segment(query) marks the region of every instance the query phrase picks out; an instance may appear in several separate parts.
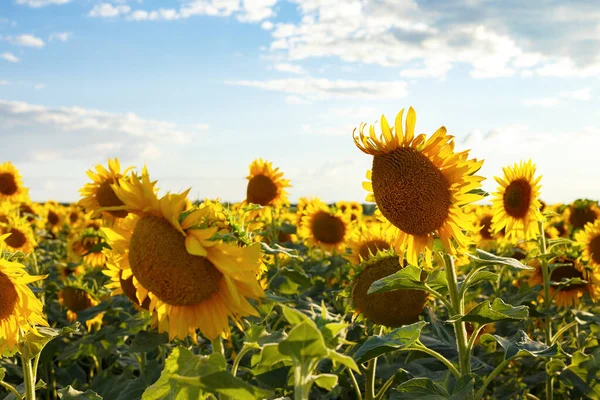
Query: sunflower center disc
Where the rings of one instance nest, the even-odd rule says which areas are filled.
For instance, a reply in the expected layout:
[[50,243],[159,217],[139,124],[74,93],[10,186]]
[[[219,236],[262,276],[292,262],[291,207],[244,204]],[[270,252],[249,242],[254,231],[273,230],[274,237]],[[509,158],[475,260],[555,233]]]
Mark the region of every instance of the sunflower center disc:
[[119,280],[123,291],[128,298],[134,303],[138,306],[148,311],[150,304],[150,298],[146,297],[141,305],[137,298],[136,293],[136,289],[133,283],[133,275],[127,279],[122,279],[122,270],[119,274]]
[[387,250],[391,247],[388,243],[382,240],[377,239],[366,242],[359,247],[358,253],[362,259],[366,260],[367,259],[378,252],[378,250]]
[[[557,263],[566,264],[572,264],[569,266],[561,266],[552,270],[550,277],[551,280],[557,282],[561,282],[562,279],[569,279],[574,278],[585,279],[582,273],[574,267],[573,262],[569,260],[558,260]],[[573,284],[560,290],[578,289],[584,288],[588,285],[585,284]]]
[[583,228],[587,223],[595,221],[597,217],[596,213],[589,207],[585,208],[571,207],[571,213],[569,219],[569,223],[571,223],[574,228]]
[[414,235],[425,235],[441,227],[446,220],[451,203],[451,195],[448,183],[439,169],[424,155],[416,150],[409,148],[399,148],[389,153],[377,155],[373,158],[372,179],[373,191],[376,203],[384,217],[404,232]]
[[277,195],[277,187],[273,181],[268,177],[264,175],[256,175],[250,179],[247,189],[247,201],[256,204],[263,206],[267,206]]
[[72,287],[64,287],[62,293],[63,305],[71,311],[77,313],[86,309],[92,306],[92,302],[87,292],[84,290]]
[[25,204],[21,204],[19,209],[21,217],[27,214],[31,214],[27,216],[27,221],[30,222],[34,220],[35,218],[34,216],[35,214],[33,210],[29,205]]
[[58,224],[60,220],[59,221],[59,216],[53,211],[49,210],[48,213],[47,219],[50,224],[50,225],[54,226]]
[[[104,181],[97,189],[96,197],[98,204],[102,207],[110,207],[121,206],[125,204],[119,199],[110,185],[114,184],[116,180],[113,179]],[[128,212],[125,210],[111,210],[113,211],[106,211],[113,216],[119,218],[123,218],[127,216]]]
[[356,279],[352,294],[356,307],[363,315],[374,323],[390,327],[397,327],[416,322],[426,303],[428,297],[426,292],[421,290],[407,290],[403,289],[394,291],[367,295],[368,290],[373,282],[390,275],[401,269],[399,262],[398,257],[393,256],[384,258],[368,266]]
[[5,241],[8,245],[14,248],[20,248],[27,243],[27,239],[25,235],[25,234],[20,231],[16,229],[13,229],[10,231],[11,235],[6,238]]
[[481,222],[482,228],[480,232],[481,235],[483,239],[487,239],[488,240],[493,239],[493,237],[491,231],[492,216],[490,215],[486,215],[486,216],[482,218]]
[[15,178],[12,174],[8,173],[2,173],[0,176],[0,193],[9,196],[17,192],[18,187],[16,183]]
[[528,181],[524,179],[517,179],[509,184],[506,188],[503,197],[503,202],[506,213],[512,217],[517,218],[522,218],[526,216],[530,206],[531,200],[531,194],[532,192],[531,187]]
[[11,280],[4,273],[0,272],[0,321],[4,320],[12,314],[15,306],[18,300],[18,294]]
[[153,293],[161,300],[170,305],[182,306],[198,304],[213,294],[218,291],[222,273],[206,258],[189,254],[186,249],[184,236],[171,225],[166,219],[150,215],[141,218],[138,222],[131,238],[129,260],[133,274],[144,287]]
[[69,219],[72,224],[78,221],[79,217],[78,213],[76,212],[71,212],[69,216]]
[[596,264],[600,264],[600,235],[597,235],[590,241],[589,246],[589,251],[591,254],[591,258]]
[[346,228],[343,221],[339,218],[323,211],[319,211],[312,219],[312,232],[315,238],[319,241],[326,244],[336,244],[342,241],[344,237]]

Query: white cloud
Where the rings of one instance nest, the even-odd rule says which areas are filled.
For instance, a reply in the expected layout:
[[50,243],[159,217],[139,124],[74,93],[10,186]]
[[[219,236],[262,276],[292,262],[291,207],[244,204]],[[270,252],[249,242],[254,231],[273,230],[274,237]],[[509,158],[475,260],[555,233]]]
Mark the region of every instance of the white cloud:
[[69,38],[73,35],[69,32],[56,32],[49,35],[48,40],[50,41],[59,40],[57,41],[65,42],[69,40]]
[[285,97],[284,100],[286,104],[297,105],[307,105],[312,104],[312,102],[301,97],[299,96],[291,95]]
[[10,83],[6,80],[0,80],[0,86],[5,86],[9,84]]
[[274,25],[272,22],[268,21],[264,21],[261,25],[261,28],[265,30],[269,31],[273,29]]
[[34,87],[34,89],[39,90],[46,88],[46,85],[44,84],[35,84]]
[[298,65],[286,63],[277,63],[279,64],[275,64],[273,68],[277,71],[295,74],[303,75],[307,73],[307,71],[302,67]]
[[227,81],[226,83],[230,85],[242,86],[258,88],[265,90],[278,92],[302,96],[310,100],[324,100],[334,98],[379,99],[395,99],[405,97],[407,94],[406,83],[402,81],[366,81],[332,80],[307,77],[305,78],[295,78],[263,81],[251,80]]
[[22,34],[15,36],[10,36],[4,37],[7,41],[15,45],[26,47],[42,48],[45,44],[43,40],[35,35],[29,34]]
[[563,97],[571,99],[585,101],[589,101],[591,98],[591,88],[582,88],[584,89],[580,89],[571,91],[565,91],[560,93],[561,97]]
[[555,106],[559,104],[559,99],[550,97],[545,97],[541,98],[538,98],[524,99],[521,103],[526,106],[536,106],[546,108],[550,108]]
[[240,15],[237,16],[238,20],[245,22],[259,22],[263,20],[274,16],[273,6],[277,3],[277,0],[243,0],[243,6]]
[[51,5],[63,5],[68,3],[72,0],[16,0],[16,3],[20,5],[26,5],[33,8],[37,8],[46,6]]
[[1,54],[0,53],[0,58],[13,63],[16,63],[20,61],[20,59],[11,53],[9,52],[5,52]]
[[90,11],[88,15],[91,17],[96,17],[109,18],[116,17],[127,14],[131,11],[130,7],[126,5],[117,5],[115,6],[109,3],[102,3],[95,6]]

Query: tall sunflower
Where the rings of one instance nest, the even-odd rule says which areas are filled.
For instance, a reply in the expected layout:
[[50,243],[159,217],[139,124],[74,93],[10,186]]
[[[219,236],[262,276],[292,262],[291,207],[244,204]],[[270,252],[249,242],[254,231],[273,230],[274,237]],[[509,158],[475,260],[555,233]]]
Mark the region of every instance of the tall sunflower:
[[298,235],[305,240],[309,247],[317,246],[327,251],[335,251],[339,252],[344,250],[347,241],[350,237],[352,233],[349,217],[340,211],[333,212],[328,205],[318,199],[313,198],[303,211],[303,215],[301,223],[298,230]]
[[114,227],[103,229],[113,250],[122,257],[117,260],[117,266],[123,273],[119,278],[125,280],[131,277],[139,305],[149,299],[148,309],[156,314],[159,331],[167,331],[171,340],[175,337],[184,338],[189,334],[195,340],[195,333],[198,328],[207,338],[212,339],[229,331],[229,316],[240,325],[242,317],[258,314],[248,300],[263,297],[264,293],[257,280],[260,257],[260,245],[238,247],[237,243],[231,244],[217,238],[217,233],[223,235],[227,233],[209,220],[210,207],[200,208],[189,213],[182,213],[186,200],[187,191],[181,194],[168,194],[158,199],[144,168],[141,179],[132,179],[120,186],[113,185],[115,193],[124,204],[130,216],[117,222]]
[[515,163],[513,167],[503,167],[504,178],[494,177],[499,184],[498,192],[494,193],[495,197],[492,201],[493,205],[494,215],[492,222],[492,230],[496,233],[505,228],[506,238],[521,237],[527,240],[534,238],[540,233],[538,221],[542,220],[542,215],[539,209],[541,205],[539,200],[541,176],[535,177],[536,167],[531,160],[525,162]]
[[[44,316],[42,303],[37,299],[27,284],[47,278],[44,276],[32,276],[27,273],[24,265],[4,259],[0,257],[0,355],[13,352],[17,344],[25,334],[31,331],[35,331],[35,325],[49,326]],[[0,254],[1,254],[7,235],[2,235],[0,239]]]
[[114,187],[120,186],[123,177],[133,168],[131,166],[122,172],[118,158],[108,160],[108,170],[101,165],[95,166],[96,172],[88,169],[87,174],[90,179],[92,179],[92,183],[85,184],[80,193],[83,198],[79,201],[79,205],[83,206],[88,212],[93,212],[92,216],[94,217],[100,214],[117,218],[122,218],[127,216],[127,211],[122,209],[116,209],[102,210],[101,208],[119,207],[124,205],[122,201],[117,197],[114,191]]
[[11,162],[6,162],[0,165],[0,200],[5,201],[15,201],[26,200],[28,197],[28,190],[23,185],[21,177],[18,171]]
[[279,168],[273,168],[272,163],[261,159],[256,159],[250,164],[246,197],[246,202],[263,206],[271,206],[277,208],[290,204],[287,198],[287,193],[284,189],[291,186],[289,180],[283,178],[283,172],[279,171]]
[[592,266],[600,270],[600,220],[597,220],[593,223],[589,223],[575,235],[575,240],[579,246],[583,249],[582,259],[587,262]]
[[454,141],[452,136],[446,134],[446,127],[439,128],[428,140],[424,134],[415,135],[416,114],[412,106],[408,112],[404,131],[402,127],[403,109],[397,114],[394,127],[391,129],[385,117],[381,117],[381,135],[377,138],[374,127],[370,125],[368,136],[364,131],[366,124],[361,124],[358,137],[354,135],[354,141],[357,147],[365,153],[374,156],[372,169],[366,173],[369,181],[362,184],[368,192],[367,201],[375,201],[379,212],[398,230],[398,248],[411,264],[417,264],[419,255],[425,251],[427,263],[431,263],[431,253],[435,237],[439,237],[446,250],[452,254],[457,254],[457,249],[467,247],[471,240],[462,232],[475,230],[472,222],[460,208],[469,203],[479,200],[482,196],[468,192],[480,187],[480,183],[484,178],[472,175],[481,168],[483,162],[468,158],[468,151],[454,153]]

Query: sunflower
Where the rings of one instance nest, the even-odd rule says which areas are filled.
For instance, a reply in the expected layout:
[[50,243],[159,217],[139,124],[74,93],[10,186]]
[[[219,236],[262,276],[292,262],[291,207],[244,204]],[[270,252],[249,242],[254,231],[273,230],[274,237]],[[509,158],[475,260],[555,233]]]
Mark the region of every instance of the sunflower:
[[539,199],[541,175],[535,178],[536,167],[530,160],[526,162],[515,163],[512,169],[510,166],[503,168],[504,178],[494,177],[500,185],[493,201],[494,216],[492,222],[492,229],[495,234],[504,228],[508,239],[515,237],[521,237],[526,240],[534,238],[540,233],[538,223],[542,218]]
[[358,274],[353,283],[352,295],[357,311],[373,323],[389,327],[397,327],[417,322],[428,300],[428,294],[424,291],[420,290],[402,289],[383,293],[367,294],[368,290],[375,281],[395,273],[405,267],[400,265],[398,256],[390,254],[372,258],[366,263],[361,265],[364,269]]
[[361,124],[358,137],[354,135],[354,143],[363,152],[374,156],[372,170],[367,172],[367,179],[371,180],[362,184],[368,192],[367,201],[375,201],[379,212],[398,230],[398,248],[411,264],[417,265],[419,255],[426,251],[426,262],[430,264],[434,238],[439,237],[445,249],[453,255],[457,255],[457,250],[467,247],[472,241],[461,231],[472,231],[476,228],[462,210],[462,206],[481,199],[481,196],[469,192],[480,187],[480,183],[484,178],[472,175],[481,167],[483,162],[468,158],[468,151],[454,153],[454,138],[446,133],[446,127],[440,127],[428,140],[424,134],[414,137],[416,114],[412,107],[408,111],[404,132],[402,128],[403,109],[397,114],[394,129],[390,127],[384,116],[381,117],[381,129],[382,133],[378,139],[373,126],[369,126],[369,136],[364,133],[365,124]]
[[[574,307],[579,303],[582,296],[586,293],[590,296],[593,301],[600,295],[598,276],[591,270],[586,268],[574,258],[562,255],[549,261],[550,273],[550,281],[556,282],[560,282],[564,279],[569,279],[578,278],[589,283],[578,283],[558,288],[551,286],[550,291],[558,308],[563,308]],[[531,287],[538,285],[543,285],[543,276],[540,263],[536,260],[530,264],[537,270],[531,272],[528,282]]]
[[67,241],[67,253],[68,261],[74,263],[79,263],[83,262],[91,267],[100,267],[104,265],[106,261],[106,257],[101,248],[92,252],[95,246],[104,243],[105,239],[100,232],[90,229],[85,231],[75,233],[70,236]]
[[[25,334],[31,331],[36,331],[35,325],[49,326],[44,316],[42,303],[37,299],[27,284],[44,279],[47,276],[32,276],[27,273],[24,265],[0,258],[0,355],[13,352],[17,344]],[[4,242],[8,235],[2,235],[0,239],[0,254],[4,246]]]
[[123,209],[118,209],[102,210],[102,208],[115,207],[119,207],[124,205],[122,201],[117,197],[114,191],[114,186],[119,187],[123,178],[132,168],[131,166],[121,173],[120,161],[116,157],[114,160],[108,159],[108,170],[101,165],[97,165],[95,174],[92,170],[87,170],[87,175],[94,182],[85,184],[80,193],[83,198],[78,203],[89,212],[93,212],[92,217],[96,217],[100,214],[116,218],[122,218],[127,216],[127,211]]
[[594,222],[600,218],[600,208],[596,202],[587,200],[577,200],[566,208],[563,217],[564,221],[568,223],[572,228],[573,231],[582,229],[586,224]]
[[270,206],[279,208],[289,204],[287,197],[287,193],[284,189],[291,186],[289,180],[283,179],[283,172],[279,172],[279,168],[273,168],[272,163],[261,159],[256,159],[251,164],[249,168],[250,174],[247,178],[249,182],[247,187],[246,202],[263,206]]
[[146,311],[149,310],[150,304],[150,297],[146,297],[143,302],[140,302],[137,297],[137,292],[133,282],[133,275],[130,269],[121,269],[117,266],[118,262],[116,263],[109,261],[106,264],[106,269],[103,270],[103,274],[110,277],[111,281],[105,286],[111,290],[111,296],[123,294],[127,296],[137,309]]
[[[77,313],[98,305],[99,301],[95,299],[89,290],[81,286],[73,285],[68,285],[59,291],[58,295],[59,303],[67,309],[67,320],[70,322],[75,322],[78,317]],[[88,330],[92,330],[93,327],[99,327],[102,325],[103,313],[99,313],[94,318],[90,319],[85,322]]]
[[576,233],[575,240],[579,246],[583,249],[582,260],[588,262],[592,266],[596,268],[600,268],[600,220],[597,220],[593,223],[588,223],[583,229]]
[[329,206],[320,200],[315,198],[308,204],[304,210],[301,224],[298,231],[298,235],[304,239],[308,247],[319,247],[327,251],[336,252],[340,252],[345,249],[345,245],[352,232],[348,216],[344,214],[340,211],[332,212]]
[[66,209],[66,220],[72,229],[81,226],[84,222],[85,215],[77,205],[72,205]]
[[63,227],[64,217],[64,208],[59,204],[53,201],[51,201],[44,204],[44,213],[46,217],[44,223],[45,221],[45,228],[50,232],[55,234],[59,232]]
[[23,185],[21,177],[18,171],[11,162],[6,162],[0,165],[0,201],[10,201],[14,202],[27,199],[28,197],[28,191]]
[[187,192],[180,194],[168,194],[158,199],[144,167],[141,179],[133,179],[119,186],[113,185],[116,194],[130,215],[120,221],[113,227],[103,229],[113,250],[122,257],[117,258],[117,266],[122,272],[118,279],[128,280],[131,276],[139,305],[149,299],[148,309],[156,314],[159,332],[168,331],[170,339],[177,337],[183,339],[189,334],[195,341],[197,328],[210,340],[229,332],[228,316],[241,326],[241,317],[258,314],[247,299],[257,299],[265,296],[256,278],[260,264],[260,245],[240,247],[235,243],[231,244],[219,239],[227,234],[210,220],[211,209],[206,207],[182,214]]
[[7,224],[0,224],[0,234],[11,234],[5,239],[5,243],[9,251],[20,251],[27,254],[33,252],[37,244],[33,230],[25,218],[10,217]]
[[362,262],[367,260],[381,251],[385,251],[392,248],[395,242],[394,234],[395,230],[391,229],[389,222],[383,223],[376,223],[355,231],[349,241],[349,247],[353,253],[346,258],[354,265],[358,265]]
[[37,209],[38,209],[38,205],[33,203],[27,202],[22,202],[19,206],[19,214],[21,217],[25,217],[29,223],[36,221],[39,217]]

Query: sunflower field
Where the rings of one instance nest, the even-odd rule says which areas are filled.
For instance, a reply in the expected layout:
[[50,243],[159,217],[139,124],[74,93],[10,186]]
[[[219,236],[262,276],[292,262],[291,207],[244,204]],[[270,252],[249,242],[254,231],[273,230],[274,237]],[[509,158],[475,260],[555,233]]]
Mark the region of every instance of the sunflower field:
[[330,205],[315,197],[304,197],[291,205],[286,190],[292,183],[270,162],[258,158],[250,164],[245,201],[232,204],[209,198],[193,202],[188,193],[163,193],[145,166],[124,167],[114,158],[90,171],[77,204],[31,203],[26,183],[9,160],[0,166],[0,399],[160,400],[165,399],[396,399],[600,399],[600,238],[600,207],[597,201],[581,199],[569,204],[546,204],[542,201],[543,181],[531,159],[507,166],[495,178],[498,190],[490,195],[481,189],[483,160],[469,158],[469,151],[456,151],[454,139],[443,126],[432,134],[415,134],[416,112],[400,110],[391,127],[383,115],[378,127],[362,124],[353,132],[358,157],[372,157],[372,166],[364,183],[366,204],[342,200]]

